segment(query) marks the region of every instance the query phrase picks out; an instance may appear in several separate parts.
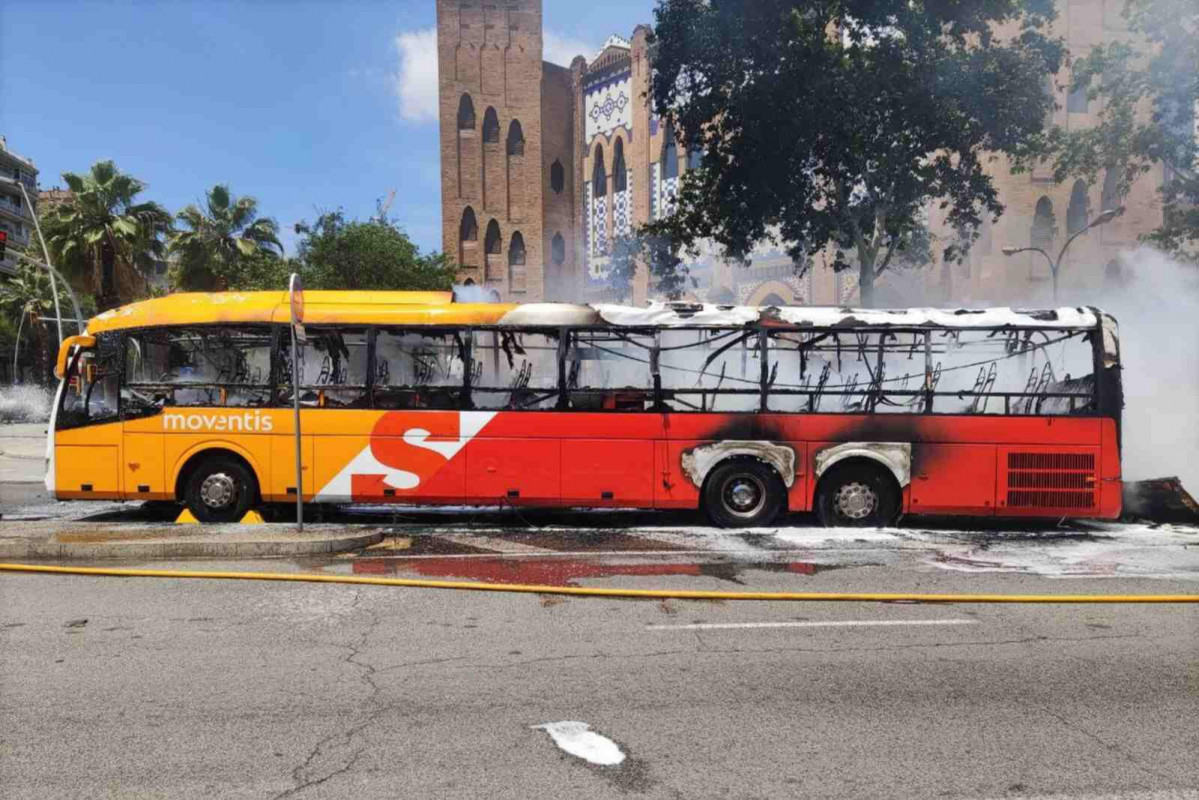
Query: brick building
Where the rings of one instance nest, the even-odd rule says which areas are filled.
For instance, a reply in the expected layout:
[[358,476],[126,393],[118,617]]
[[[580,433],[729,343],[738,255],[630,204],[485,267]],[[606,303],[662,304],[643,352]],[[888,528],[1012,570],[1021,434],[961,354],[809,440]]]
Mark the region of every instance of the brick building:
[[[460,263],[462,278],[497,289],[505,300],[611,300],[609,253],[613,238],[671,212],[682,176],[695,162],[648,103],[652,56],[645,25],[634,28],[630,38],[612,35],[590,62],[578,55],[568,69],[543,61],[541,0],[437,0],[443,248]],[[1122,278],[1115,254],[1135,243],[1138,235],[1160,224],[1160,171],[1142,177],[1126,198],[1116,198],[1111,178],[1102,186],[1053,184],[1047,168],[1015,176],[1001,159],[992,170],[1007,212],[997,224],[987,223],[968,263],[886,275],[876,289],[881,304],[995,302],[1024,299],[1044,285],[1049,273],[1040,254],[1003,257],[1000,247],[1036,244],[1055,254],[1067,237],[1105,208],[1123,204],[1129,210],[1120,218],[1078,238],[1062,267],[1062,288],[1118,283]],[[754,252],[749,268],[727,264],[705,252],[690,267],[697,284],[690,299],[737,304],[844,304],[856,301],[856,281],[850,273],[835,275],[819,262],[801,278],[784,252],[766,247]],[[1124,0],[1059,0],[1058,30],[1075,54],[1127,30],[1119,11]],[[1069,84],[1068,69],[1053,82],[1060,108],[1054,120],[1068,128],[1093,124],[1098,102],[1088,103],[1084,93],[1066,95],[1055,86]],[[639,303],[655,293],[643,271],[634,278],[633,301]],[[950,236],[933,209],[929,218],[936,236]]]

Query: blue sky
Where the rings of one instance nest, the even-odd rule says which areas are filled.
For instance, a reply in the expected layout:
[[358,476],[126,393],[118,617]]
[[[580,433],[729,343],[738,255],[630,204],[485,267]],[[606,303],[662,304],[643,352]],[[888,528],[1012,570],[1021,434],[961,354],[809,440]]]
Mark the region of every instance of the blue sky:
[[[35,160],[42,188],[61,184],[62,171],[85,171],[94,161],[109,158],[148,185],[145,195],[173,211],[202,200],[206,187],[227,182],[235,193],[257,196],[261,213],[277,218],[290,253],[293,223],[339,207],[354,217],[368,217],[392,187],[398,191],[391,213],[423,249],[440,249],[440,194],[435,111],[434,0],[290,2],[271,0],[244,2],[5,0],[0,4],[0,129],[12,151]],[[565,63],[577,51],[590,58],[611,32],[629,36],[635,24],[652,22],[653,0],[619,0],[597,4],[544,0],[545,58]]]

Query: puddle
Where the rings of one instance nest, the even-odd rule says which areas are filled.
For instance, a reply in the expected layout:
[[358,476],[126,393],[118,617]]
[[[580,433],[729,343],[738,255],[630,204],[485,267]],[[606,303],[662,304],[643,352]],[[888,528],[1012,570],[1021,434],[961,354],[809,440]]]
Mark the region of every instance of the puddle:
[[649,577],[682,576],[708,577],[744,586],[741,576],[745,571],[756,570],[809,576],[825,571],[855,566],[859,564],[822,564],[800,561],[666,561],[619,563],[607,559],[543,557],[509,557],[497,555],[493,557],[465,558],[428,558],[408,560],[402,557],[360,557],[351,562],[352,573],[358,575],[390,575],[405,574],[437,579],[454,578],[490,583],[527,584],[554,586],[576,586],[580,580],[616,577]]

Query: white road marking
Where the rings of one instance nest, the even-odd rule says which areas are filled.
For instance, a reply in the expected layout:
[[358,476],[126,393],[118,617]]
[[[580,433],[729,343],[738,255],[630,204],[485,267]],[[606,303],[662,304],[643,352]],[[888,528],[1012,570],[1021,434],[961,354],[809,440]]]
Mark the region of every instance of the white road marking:
[[646,625],[648,630],[694,630],[727,629],[831,627],[890,626],[977,625],[977,620],[963,619],[939,619],[937,620],[877,620],[810,621],[753,622],[737,623],[701,623],[670,625]]
[[623,762],[626,757],[614,741],[592,731],[587,723],[576,721],[562,721],[541,724],[531,727],[548,733],[559,748],[571,755],[601,766],[614,766]]

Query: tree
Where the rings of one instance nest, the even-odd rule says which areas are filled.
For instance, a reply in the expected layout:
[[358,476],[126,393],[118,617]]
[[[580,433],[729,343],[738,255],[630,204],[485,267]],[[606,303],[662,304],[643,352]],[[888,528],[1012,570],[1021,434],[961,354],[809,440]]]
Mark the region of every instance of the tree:
[[256,199],[250,196],[235,197],[226,185],[216,185],[206,193],[206,208],[202,209],[192,203],[177,214],[176,220],[187,229],[175,232],[168,238],[168,252],[177,259],[172,269],[171,281],[174,286],[187,291],[217,291],[240,287],[234,286],[249,265],[245,262],[283,254],[283,247],[277,237],[278,225],[273,218],[258,216]]
[[[925,238],[923,214],[931,201],[945,207],[949,224],[974,239],[983,212],[997,216],[1004,210],[983,164],[993,152],[1028,159],[1045,145],[1044,122],[1053,102],[1043,89],[1045,75],[1057,72],[1064,56],[1063,45],[1045,32],[1055,14],[1052,0],[974,0],[968,3],[897,0],[665,0],[657,7],[652,92],[655,108],[677,129],[688,152],[703,151],[700,168],[686,172],[676,213],[647,227],[647,233],[668,236],[676,247],[692,247],[699,238],[709,238],[731,259],[744,262],[754,243],[775,239],[799,266],[832,244],[834,269],[858,268],[862,304],[872,305],[874,279],[893,266],[912,241]],[[945,256],[959,259],[962,251],[950,246]]]
[[112,161],[98,161],[87,174],[63,173],[62,177],[71,194],[51,209],[42,221],[47,243],[56,260],[68,277],[86,280],[95,296],[100,310],[107,310],[130,300],[145,290],[144,271],[164,254],[162,237],[170,231],[170,214],[155,202],[135,202],[136,196],[146,188],[144,183],[118,169]]
[[1060,182],[1076,176],[1094,182],[1101,177],[1117,198],[1125,195],[1135,180],[1156,165],[1163,165],[1166,175],[1161,190],[1163,202],[1163,224],[1144,238],[1176,255],[1199,262],[1199,139],[1196,129],[1196,113],[1199,102],[1199,5],[1193,0],[1127,0],[1122,15],[1128,20],[1130,37],[1098,45],[1073,63],[1072,91],[1087,91],[1089,99],[1103,101],[1096,126],[1080,131],[1054,130],[1053,141],[1056,153],[1055,176]]
[[[0,309],[16,323],[30,338],[32,351],[34,355],[34,370],[38,383],[49,383],[52,378],[50,370],[50,354],[53,342],[41,317],[53,317],[55,312],[53,295],[49,275],[44,269],[21,261],[16,273],[0,284]],[[67,309],[71,307],[69,298],[64,287],[58,286],[60,306]]]
[[346,221],[342,211],[323,213],[313,225],[297,224],[296,232],[302,236],[297,248],[297,258],[306,288],[369,290],[448,290],[454,285],[455,269],[444,254],[432,252],[424,255],[400,227],[381,217],[367,221]]

